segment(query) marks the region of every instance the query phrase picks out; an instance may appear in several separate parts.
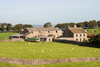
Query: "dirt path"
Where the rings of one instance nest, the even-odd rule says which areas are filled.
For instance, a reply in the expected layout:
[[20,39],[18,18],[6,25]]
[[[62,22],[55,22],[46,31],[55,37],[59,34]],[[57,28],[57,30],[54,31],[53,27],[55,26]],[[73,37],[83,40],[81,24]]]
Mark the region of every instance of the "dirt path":
[[13,58],[6,58],[0,57],[0,62],[9,63],[17,64],[30,65],[40,65],[47,64],[58,63],[71,62],[85,62],[96,61],[100,61],[100,57],[95,57],[81,58],[76,58],[62,59],[42,59],[30,60],[26,59],[25,61],[25,59]]

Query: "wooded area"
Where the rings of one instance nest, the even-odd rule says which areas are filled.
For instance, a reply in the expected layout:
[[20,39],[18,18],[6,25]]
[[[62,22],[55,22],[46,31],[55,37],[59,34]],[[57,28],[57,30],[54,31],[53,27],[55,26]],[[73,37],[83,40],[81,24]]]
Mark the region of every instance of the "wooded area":
[[97,28],[100,27],[100,21],[92,20],[88,22],[86,21],[77,23],[72,22],[68,23],[64,23],[58,24],[54,27],[65,28],[67,28],[68,24],[71,28],[72,27],[76,24],[78,26],[76,27],[81,27],[85,29]]
[[21,24],[16,24],[15,26],[11,26],[13,25],[9,23],[8,24],[6,23],[2,23],[0,26],[0,30],[2,31],[6,31],[4,30],[9,31],[13,31],[11,30],[16,31],[21,31],[21,30],[26,28],[27,27],[34,27],[32,25],[28,24],[23,24],[25,25]]

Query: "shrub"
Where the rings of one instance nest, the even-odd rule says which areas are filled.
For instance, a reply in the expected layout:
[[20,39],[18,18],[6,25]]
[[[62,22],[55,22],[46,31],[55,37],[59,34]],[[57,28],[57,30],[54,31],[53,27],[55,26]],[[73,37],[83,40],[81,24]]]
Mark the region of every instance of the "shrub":
[[100,34],[96,35],[95,37],[95,35],[91,36],[89,40],[90,43],[91,41],[91,43],[100,45]]

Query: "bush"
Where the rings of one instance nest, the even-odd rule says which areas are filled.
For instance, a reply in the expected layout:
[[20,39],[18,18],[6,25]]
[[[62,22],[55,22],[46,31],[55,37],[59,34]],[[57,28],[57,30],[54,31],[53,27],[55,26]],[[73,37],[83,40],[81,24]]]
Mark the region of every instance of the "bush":
[[56,38],[61,38],[59,36]]
[[83,42],[90,42],[87,40],[83,40]]
[[100,45],[100,34],[96,35],[95,37],[95,35],[91,36],[89,40],[90,43],[91,41],[91,43]]

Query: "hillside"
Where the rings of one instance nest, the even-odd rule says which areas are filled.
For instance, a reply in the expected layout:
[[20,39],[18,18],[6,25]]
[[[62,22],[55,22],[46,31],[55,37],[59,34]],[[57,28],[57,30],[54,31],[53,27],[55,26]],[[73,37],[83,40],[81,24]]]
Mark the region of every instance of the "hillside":
[[84,29],[88,31],[86,32],[89,34],[96,34],[100,33],[100,28],[95,28],[91,29]]

